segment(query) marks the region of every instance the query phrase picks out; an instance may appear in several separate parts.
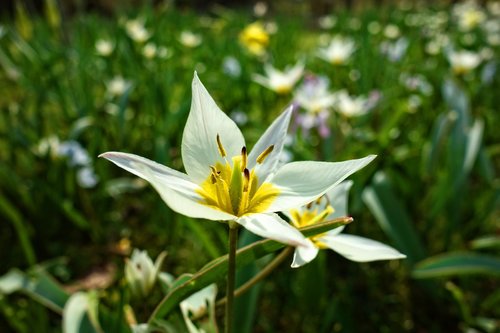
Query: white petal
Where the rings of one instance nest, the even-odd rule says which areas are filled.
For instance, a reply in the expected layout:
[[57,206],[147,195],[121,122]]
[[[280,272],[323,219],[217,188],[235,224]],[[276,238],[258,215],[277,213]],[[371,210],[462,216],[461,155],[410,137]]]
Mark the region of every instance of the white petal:
[[[274,172],[277,166],[283,147],[293,108],[290,106],[271,124],[253,147],[248,157],[248,168],[251,169],[256,167],[255,172],[258,178],[260,184],[262,184],[270,174]],[[256,161],[257,157],[271,145],[275,145],[273,151],[267,156],[262,164],[257,164]]]
[[308,240],[295,228],[282,219],[276,214],[253,214],[244,216],[234,220],[239,224],[253,233],[264,238],[268,238],[286,244],[294,246],[308,246]]
[[228,156],[228,160],[231,161],[231,157],[241,154],[241,150],[245,143],[243,136],[234,121],[223,112],[218,107],[195,73],[192,85],[192,101],[191,108],[183,134],[182,145],[182,158],[186,172],[195,183],[201,183],[210,175],[210,166],[215,165],[217,161],[223,161],[219,152],[216,138],[218,134]]
[[329,248],[350,260],[360,262],[364,262],[382,260],[401,259],[406,257],[406,256],[390,246],[384,244],[367,238],[351,235],[343,234],[334,236],[330,235],[326,235],[320,238],[320,241],[326,244]]
[[328,219],[333,219],[341,217],[347,216],[347,211],[348,195],[349,191],[353,184],[353,182],[349,180],[350,181],[345,181],[335,186],[326,193],[330,203],[334,210],[335,211],[326,218]]
[[317,255],[319,251],[319,249],[309,240],[307,241],[309,242],[308,246],[300,246],[296,247],[294,254],[293,259],[291,266],[292,268],[296,268],[304,265],[308,263],[314,259]]
[[276,186],[280,191],[279,195],[266,211],[271,212],[281,211],[307,204],[325,193],[333,187],[355,172],[362,168],[372,161],[376,156],[370,155],[365,158],[340,162],[314,162],[310,161],[289,163],[280,168],[268,181]]
[[174,170],[150,160],[136,155],[116,152],[108,152],[100,155],[114,163],[120,167],[150,182],[171,209],[181,214],[195,218],[203,218],[211,220],[233,220],[234,216],[211,208],[200,203],[202,199],[196,191],[200,187],[191,182],[188,176],[178,171]]

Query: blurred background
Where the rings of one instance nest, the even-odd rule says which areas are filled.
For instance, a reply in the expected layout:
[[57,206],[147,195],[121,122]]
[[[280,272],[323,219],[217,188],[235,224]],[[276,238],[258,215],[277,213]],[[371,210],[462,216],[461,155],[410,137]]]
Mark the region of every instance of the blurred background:
[[[95,290],[100,305],[120,315],[125,305],[136,306],[137,321],[144,321],[163,295],[160,290],[141,301],[128,298],[123,265],[133,248],[144,249],[155,259],[161,251],[169,252],[161,269],[176,277],[184,273],[194,273],[206,263],[226,253],[227,231],[223,224],[189,219],[172,212],[147,183],[96,156],[109,150],[135,153],[182,171],[180,143],[191,102],[191,81],[195,70],[220,107],[239,124],[250,148],[278,114],[292,103],[295,109],[283,160],[315,160],[338,161],[377,154],[378,159],[353,176],[348,210],[355,220],[344,232],[386,242],[408,256],[405,260],[356,264],[331,251],[322,251],[315,261],[295,271],[286,262],[236,304],[240,332],[498,332],[500,325],[500,225],[499,194],[500,130],[499,107],[500,2],[298,1],[95,1],[25,0],[0,3],[0,276],[0,332],[58,332],[61,328],[60,307],[49,298],[65,297],[79,290]],[[266,258],[242,270],[237,279],[244,282],[270,260]],[[241,245],[257,240],[242,232]],[[178,313],[165,319],[176,324]]]

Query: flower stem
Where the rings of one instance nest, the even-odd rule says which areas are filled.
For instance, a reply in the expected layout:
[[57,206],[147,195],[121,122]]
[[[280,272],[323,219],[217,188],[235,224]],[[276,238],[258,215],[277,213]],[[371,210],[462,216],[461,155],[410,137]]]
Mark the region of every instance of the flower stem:
[[225,326],[225,333],[232,333],[233,314],[234,292],[235,286],[236,256],[236,252],[238,231],[237,226],[232,226],[230,223],[229,228],[229,247],[228,262],[227,285],[226,297],[227,301],[226,303]]
[[[288,246],[277,256],[263,269],[257,274],[242,285],[234,292],[234,297],[237,297],[243,294],[253,287],[256,284],[262,280],[266,277],[277,267],[293,252],[294,248],[290,246]],[[217,302],[216,306],[221,306],[225,304],[227,305],[228,299],[227,297],[221,299]]]

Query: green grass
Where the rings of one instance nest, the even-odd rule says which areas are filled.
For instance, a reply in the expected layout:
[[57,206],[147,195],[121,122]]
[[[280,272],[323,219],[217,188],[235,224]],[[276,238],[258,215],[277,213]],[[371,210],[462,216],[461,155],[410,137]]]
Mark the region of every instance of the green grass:
[[[280,96],[252,81],[251,73],[262,73],[265,61],[281,69],[303,58],[307,72],[329,77],[331,91],[346,89],[353,95],[366,95],[375,90],[383,94],[380,103],[367,115],[349,120],[332,111],[329,122],[332,137],[323,140],[314,129],[308,137],[299,131],[290,150],[295,160],[317,159],[338,161],[377,153],[378,159],[353,177],[349,211],[356,221],[346,229],[350,233],[376,239],[401,249],[409,248],[409,260],[358,264],[346,260],[332,252],[323,251],[315,261],[296,271],[284,264],[262,283],[256,304],[253,332],[343,332],[458,331],[471,327],[487,332],[486,319],[500,320],[498,278],[487,270],[478,276],[451,275],[427,281],[413,279],[413,265],[426,258],[453,251],[471,251],[488,256],[488,263],[498,271],[498,247],[472,248],[472,240],[498,234],[498,205],[500,193],[498,175],[500,82],[498,72],[488,84],[480,78],[488,62],[499,64],[499,45],[488,45],[486,30],[480,26],[466,33],[459,29],[448,7],[403,9],[390,7],[336,12],[336,26],[324,30],[309,15],[293,21],[279,10],[262,20],[276,23],[278,30],[271,36],[265,59],[250,55],[238,41],[240,30],[255,20],[248,11],[217,8],[205,13],[165,6],[104,15],[80,12],[57,23],[57,7],[52,8],[51,18],[19,10],[15,18],[1,21],[5,34],[0,39],[0,217],[3,226],[0,235],[0,275],[15,267],[23,270],[56,258],[66,257],[66,261],[48,264],[46,270],[63,284],[69,284],[112,262],[117,272],[109,288],[99,294],[101,302],[111,313],[119,315],[122,302],[128,302],[122,274],[125,254],[118,246],[120,239],[130,241],[132,247],[147,249],[153,258],[162,250],[169,252],[163,270],[172,274],[195,273],[208,262],[226,251],[226,229],[219,223],[189,220],[170,211],[151,187],[96,156],[110,150],[139,154],[182,171],[180,151],[182,132],[190,107],[191,85],[194,69],[224,112],[245,111],[249,121],[241,128],[250,146],[281,111],[292,101],[292,96]],[[61,319],[22,294],[0,295],[0,331],[30,332],[30,327],[39,327],[41,332],[58,332]],[[493,52],[492,60],[484,60],[479,67],[463,77],[454,75],[443,52],[429,56],[424,48],[437,32],[445,34],[456,47],[478,52],[487,47]],[[51,136],[60,141],[76,140],[87,151],[99,182],[92,188],[83,188],[77,181],[78,169],[49,149],[41,152],[39,144]],[[347,65],[335,67],[314,56],[322,34],[340,34],[354,38],[358,48]],[[143,54],[143,44],[132,41],[125,31],[124,21],[139,17],[144,19],[152,43],[168,48],[169,57],[148,59]],[[391,63],[379,50],[385,24],[395,24],[410,43],[403,60]],[[433,91],[428,95],[406,88],[399,79],[402,73],[423,75]],[[427,18],[448,14],[448,20],[430,32],[428,24],[408,26],[408,17],[417,14]],[[106,83],[118,75],[131,82],[130,89],[120,96],[108,96]],[[241,76],[232,78],[221,70],[225,56],[234,56],[241,64]],[[184,29],[200,34],[203,43],[194,48],[184,47],[178,37]],[[113,40],[114,50],[110,56],[98,56],[94,43],[101,38]],[[143,303],[139,319],[146,320],[161,298],[159,294]],[[368,24],[376,19],[383,28],[379,34],[368,33]],[[419,95],[422,104],[415,110],[409,109],[409,97]],[[450,280],[461,293],[460,301],[446,288]],[[476,38],[470,45],[462,40],[468,33]],[[353,69],[359,72],[359,80],[352,80]],[[352,19],[359,18],[359,29],[353,26]],[[178,313],[166,319],[179,322]],[[464,317],[464,305],[470,313]]]

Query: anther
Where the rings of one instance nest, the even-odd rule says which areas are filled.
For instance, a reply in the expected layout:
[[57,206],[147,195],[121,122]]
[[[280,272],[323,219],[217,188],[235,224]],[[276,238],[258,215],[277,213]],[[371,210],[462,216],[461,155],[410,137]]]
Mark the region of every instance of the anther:
[[247,165],[247,150],[245,146],[243,146],[241,151],[242,159],[241,165],[242,169],[246,169]]
[[245,167],[243,174],[244,172],[244,177],[243,192],[248,192],[249,185],[250,179],[250,173],[248,169],[246,168]]
[[219,134],[217,134],[216,138],[219,152],[222,158],[226,157],[226,152],[221,142]]
[[262,164],[266,157],[273,151],[274,147],[274,145],[271,145],[259,155],[256,160],[258,164]]

